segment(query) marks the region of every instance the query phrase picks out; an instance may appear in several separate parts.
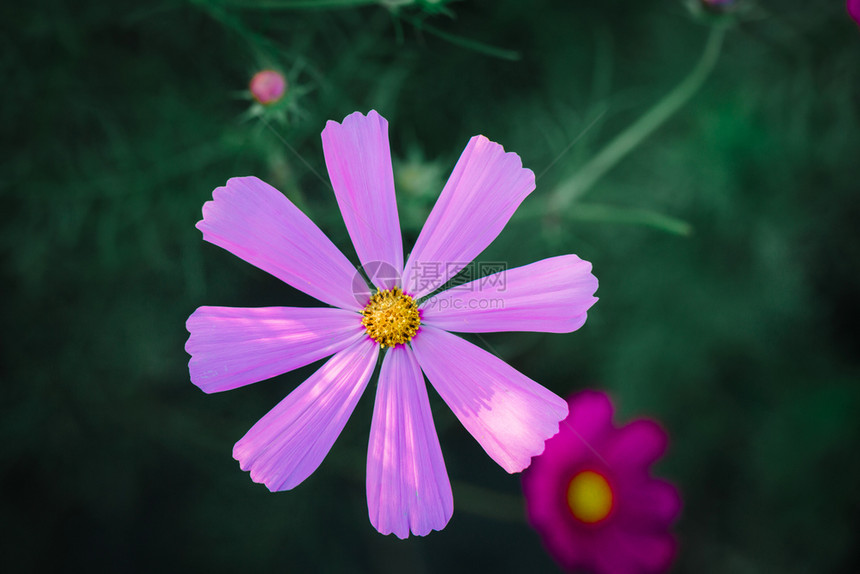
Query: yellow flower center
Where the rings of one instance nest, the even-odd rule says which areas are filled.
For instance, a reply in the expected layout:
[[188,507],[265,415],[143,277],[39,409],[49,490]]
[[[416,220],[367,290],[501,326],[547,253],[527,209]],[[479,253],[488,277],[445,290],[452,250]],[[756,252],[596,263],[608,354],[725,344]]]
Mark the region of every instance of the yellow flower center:
[[575,475],[570,481],[567,492],[567,503],[574,517],[587,524],[594,524],[606,518],[612,509],[613,503],[613,493],[605,477],[593,471],[587,470]]
[[404,294],[398,286],[388,290],[379,290],[371,297],[370,301],[362,312],[363,316],[362,323],[370,337],[376,341],[383,347],[392,347],[398,344],[404,344],[411,340],[420,326],[420,317],[417,305],[411,296]]

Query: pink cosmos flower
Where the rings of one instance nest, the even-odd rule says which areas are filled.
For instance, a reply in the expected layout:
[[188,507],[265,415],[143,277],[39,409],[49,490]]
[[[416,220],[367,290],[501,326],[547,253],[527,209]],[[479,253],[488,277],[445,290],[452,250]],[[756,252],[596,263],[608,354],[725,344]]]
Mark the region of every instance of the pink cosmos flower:
[[284,94],[286,90],[287,84],[286,80],[282,74],[274,70],[262,70],[254,75],[251,80],[249,85],[249,89],[253,97],[261,104],[268,105],[277,102]]
[[666,433],[653,421],[639,420],[619,428],[612,425],[612,406],[606,393],[585,390],[570,397],[568,419],[562,423],[559,433],[547,441],[544,453],[536,458],[521,477],[529,521],[541,535],[545,546],[560,565],[569,570],[580,568],[599,574],[653,574],[667,570],[675,554],[676,544],[668,529],[680,512],[681,500],[675,486],[650,476],[650,466],[664,453],[667,443]]
[[860,0],[847,0],[847,10],[851,18],[860,26]]
[[344,427],[382,355],[367,457],[367,498],[371,523],[383,534],[422,535],[445,527],[453,512],[452,494],[431,414],[423,374],[492,459],[510,473],[522,471],[541,450],[568,412],[566,402],[490,353],[449,332],[522,331],[569,332],[583,326],[597,286],[590,264],[574,255],[558,256],[495,274],[429,297],[480,253],[496,238],[521,202],[535,188],[534,173],[522,167],[520,158],[482,136],[473,137],[464,150],[404,265],[386,121],[373,110],[366,117],[356,112],[339,124],[330,120],[322,133],[324,155],[339,208],[360,261],[373,282],[373,295],[355,268],[313,222],[276,189],[254,177],[233,178],[213,193],[197,226],[206,239],[330,306],[315,308],[275,307],[253,309],[200,306],[187,321],[190,380],[207,393],[229,390],[275,376],[334,355],[250,429],[232,450],[242,469],[273,491],[290,490],[315,471]]

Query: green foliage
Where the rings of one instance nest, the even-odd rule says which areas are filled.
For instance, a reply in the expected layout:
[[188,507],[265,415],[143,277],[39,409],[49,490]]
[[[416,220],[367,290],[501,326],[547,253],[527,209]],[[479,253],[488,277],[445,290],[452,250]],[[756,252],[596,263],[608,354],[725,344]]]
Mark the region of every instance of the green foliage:
[[[129,9],[100,0],[76,4],[48,1],[3,4],[0,64],[4,85],[0,114],[0,252],[4,324],[0,426],[4,566],[11,571],[69,571],[84,567],[109,571],[552,571],[554,566],[517,510],[520,483],[490,462],[431,390],[435,417],[454,490],[456,514],[446,531],[403,542],[379,536],[367,521],[363,487],[372,387],[319,471],[292,493],[270,494],[241,471],[230,455],[232,444],[266,411],[314,370],[312,366],[242,390],[206,397],[188,381],[184,321],[198,305],[311,305],[314,301],[202,240],[194,226],[211,191],[232,176],[254,174],[275,185],[306,211],[347,254],[354,255],[328,184],[319,137],[326,120],[374,108],[390,120],[399,206],[408,250],[466,141],[478,132],[505,145],[538,175],[537,189],[482,259],[518,265],[571,251],[594,263],[600,299],[583,329],[570,335],[498,334],[481,339],[513,365],[561,395],[587,386],[610,390],[623,421],[642,416],[658,417],[673,438],[658,472],[680,485],[684,498],[679,572],[857,572],[860,562],[855,542],[858,519],[860,368],[852,338],[859,320],[860,32],[837,3],[760,1],[719,22],[689,16],[684,2],[436,1],[167,0]],[[586,199],[566,192],[607,148],[691,76],[713,24],[726,34],[713,71],[590,183]],[[286,98],[270,109],[253,103],[246,91],[251,75],[262,67],[284,71],[290,85]]]

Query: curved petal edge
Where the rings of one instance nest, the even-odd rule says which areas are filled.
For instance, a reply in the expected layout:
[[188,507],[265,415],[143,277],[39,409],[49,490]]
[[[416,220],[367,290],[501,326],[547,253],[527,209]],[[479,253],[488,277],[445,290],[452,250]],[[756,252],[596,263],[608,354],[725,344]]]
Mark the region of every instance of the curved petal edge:
[[519,472],[529,466],[532,457],[544,452],[544,442],[559,431],[559,422],[569,414],[566,401],[527,377],[492,354],[450,333],[430,326],[423,326],[411,343],[422,369],[436,390],[464,426],[492,458],[509,473]]
[[430,297],[422,303],[422,321],[439,328],[459,332],[531,331],[559,333],[571,332],[581,327],[587,318],[587,311],[598,301],[594,294],[598,286],[598,281],[591,272],[591,264],[572,254],[545,259],[525,266],[504,270],[449,289]]
[[336,353],[356,342],[365,332],[360,323],[360,314],[336,308],[302,308],[288,307],[240,308],[203,306],[197,309],[185,323],[190,335],[184,349],[190,354],[189,369],[191,381],[206,393],[220,392],[260,381],[285,373]]
[[379,346],[369,338],[365,338],[335,355],[255,424],[234,446],[233,456],[240,464],[241,470],[250,471],[252,481],[265,484],[271,491],[291,490],[316,470],[345,426],[367,384],[376,364]]
[[358,276],[354,267],[315,224],[278,190],[254,176],[231,178],[225,186],[214,189],[212,200],[203,205],[203,219],[195,225],[202,233],[205,240],[224,249],[292,286],[325,303],[346,309],[359,310],[365,305],[353,291],[353,282]]
[[478,256],[500,233],[521,203],[535,188],[535,177],[531,170],[523,168],[521,159],[516,153],[506,152],[502,146],[482,136],[474,136],[464,150],[420,233],[403,273],[403,289],[411,295],[421,297],[432,292],[445,283]]
[[386,352],[381,369],[376,396],[367,457],[367,498],[370,521],[381,534],[393,534],[404,540],[410,533],[421,536],[445,527],[453,513],[453,496],[433,420],[423,375],[412,350],[408,346],[398,345]]
[[367,269],[375,269],[380,264],[385,264],[382,272],[371,277],[378,288],[389,289],[400,284],[399,275],[403,268],[403,248],[396,201],[388,133],[388,122],[372,109],[366,116],[356,112],[346,117],[341,124],[329,120],[321,135],[327,169],[343,219],[362,265]]

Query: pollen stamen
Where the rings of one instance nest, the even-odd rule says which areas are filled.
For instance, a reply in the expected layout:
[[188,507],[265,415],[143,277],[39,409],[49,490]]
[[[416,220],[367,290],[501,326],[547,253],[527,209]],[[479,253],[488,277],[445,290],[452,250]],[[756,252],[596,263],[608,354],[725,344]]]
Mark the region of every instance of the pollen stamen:
[[377,341],[383,348],[408,343],[416,333],[420,325],[420,315],[417,305],[411,296],[405,294],[398,286],[392,289],[379,290],[371,297],[370,301],[362,312],[363,318],[362,323],[371,338]]
[[574,517],[585,524],[594,524],[603,520],[607,517],[612,509],[614,496],[612,489],[607,480],[602,474],[589,470],[584,470],[575,475],[568,484],[567,499],[569,508]]

